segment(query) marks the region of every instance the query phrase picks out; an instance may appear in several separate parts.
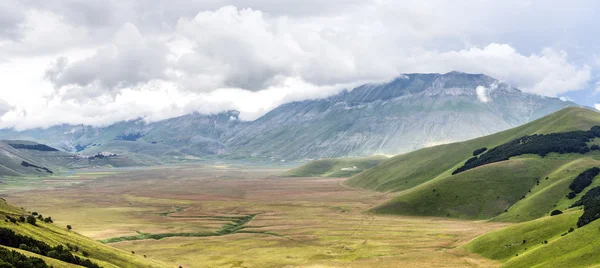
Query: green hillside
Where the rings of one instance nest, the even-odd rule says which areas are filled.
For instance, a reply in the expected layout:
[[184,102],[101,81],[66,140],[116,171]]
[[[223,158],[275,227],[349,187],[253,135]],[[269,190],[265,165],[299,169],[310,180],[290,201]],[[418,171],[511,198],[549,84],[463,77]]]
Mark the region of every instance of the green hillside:
[[570,192],[569,185],[579,172],[594,166],[600,166],[600,151],[593,151],[585,154],[573,153],[565,154],[551,153],[543,158],[537,155],[524,155],[513,157],[508,160],[480,166],[452,176],[452,172],[463,165],[473,154],[474,150],[485,147],[491,149],[526,135],[543,134],[581,130],[589,131],[593,126],[600,125],[600,113],[580,108],[567,108],[551,115],[519,127],[492,135],[468,141],[422,149],[413,153],[397,156],[353,177],[347,181],[348,186],[365,188],[380,191],[400,192],[397,197],[373,209],[377,213],[415,215],[444,216],[477,219],[485,219],[493,217],[503,221],[523,221],[530,220],[546,215],[555,207],[566,208],[576,200],[566,200],[565,196]]
[[[165,264],[114,248],[105,245],[78,234],[75,225],[73,230],[69,230],[64,226],[59,226],[39,220],[36,221],[35,225],[25,222],[21,222],[18,220],[14,223],[9,220],[7,216],[17,219],[21,216],[26,216],[31,214],[21,209],[11,206],[4,200],[0,198],[0,230],[10,229],[17,235],[26,236],[54,247],[61,245],[65,248],[77,246],[77,251],[73,250],[68,250],[71,254],[83,260],[88,259],[92,262],[103,267],[169,267]],[[46,263],[55,267],[82,267],[76,265],[67,263],[50,256],[41,256],[30,250],[21,250],[10,247],[1,244],[0,247],[12,250],[16,250],[25,255],[38,257],[48,261]]]
[[[467,245],[467,249],[483,256],[503,262],[505,267],[589,267],[600,263],[600,257],[597,253],[597,249],[600,245],[600,221],[595,221],[581,228],[576,227],[577,218],[581,215],[581,210],[573,210],[561,215],[541,218],[536,220],[518,224],[480,236]],[[572,232],[568,232],[570,228],[574,228]]]
[[360,158],[348,158],[326,159],[315,160],[301,166],[288,171],[282,175],[286,177],[349,177],[359,173],[375,166],[383,161],[387,160],[388,158],[384,156],[370,156],[372,157]]

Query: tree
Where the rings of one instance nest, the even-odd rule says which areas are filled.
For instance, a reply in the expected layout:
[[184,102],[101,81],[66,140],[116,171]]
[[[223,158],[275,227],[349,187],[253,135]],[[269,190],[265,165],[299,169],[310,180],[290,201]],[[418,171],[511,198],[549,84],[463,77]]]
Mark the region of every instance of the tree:
[[28,215],[26,220],[27,222],[28,223],[32,225],[36,225],[36,218],[34,216],[30,215]]
[[26,220],[27,219],[23,216],[20,216],[19,219],[20,222],[25,222]]
[[66,227],[69,231],[70,229],[71,231],[72,227],[71,225],[67,225]]
[[559,210],[553,210],[550,215],[553,216],[563,214],[563,212]]

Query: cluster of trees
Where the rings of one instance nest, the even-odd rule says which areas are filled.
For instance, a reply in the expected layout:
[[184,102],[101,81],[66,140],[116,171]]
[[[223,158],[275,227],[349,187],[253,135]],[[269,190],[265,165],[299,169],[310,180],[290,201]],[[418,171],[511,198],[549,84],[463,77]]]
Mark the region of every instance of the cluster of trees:
[[28,236],[20,235],[9,229],[4,228],[0,228],[0,245],[17,248],[36,253],[45,256],[81,266],[92,268],[100,268],[100,266],[92,262],[88,259],[83,259],[73,255],[68,249],[60,245],[53,247],[41,241],[39,241]]
[[35,257],[28,257],[23,254],[16,251],[0,247],[0,268],[45,268],[49,267],[42,259]]
[[97,154],[89,157],[87,158],[91,160],[94,159],[101,159],[110,157],[114,157],[118,155],[114,153],[111,154],[99,153]]
[[486,147],[482,147],[484,148],[477,149],[473,151],[473,156],[477,156],[486,151],[487,151],[487,148]]
[[566,196],[570,199],[573,199],[576,195],[580,193],[587,187],[591,184],[593,179],[599,174],[600,174],[600,168],[596,167],[587,170],[578,175],[570,185],[569,187],[572,191]]
[[[519,138],[489,150],[478,157],[476,156],[468,160],[464,165],[453,172],[455,174],[480,166],[496,162],[505,161],[512,157],[519,156],[525,154],[537,154],[543,157],[552,152],[563,154],[568,153],[579,153],[584,154],[592,151],[587,145],[593,138],[600,137],[600,127],[596,126],[589,131],[577,131],[562,133],[555,133],[542,135],[536,134]],[[598,146],[593,147],[600,149]],[[474,154],[480,150],[479,148]]]
[[578,219],[577,226],[581,227],[599,218],[600,218],[600,187],[596,187],[589,190],[586,194],[582,196],[582,198],[574,203],[571,207],[575,207],[584,206],[584,212],[580,218]]
[[8,144],[12,147],[16,149],[24,149],[42,151],[58,151],[58,150],[49,146],[42,144]]
[[553,210],[550,215],[553,216],[559,215],[564,213],[563,212],[559,210]]
[[22,161],[21,164],[22,166],[27,167],[33,167],[33,168],[45,170],[46,172],[52,174],[53,172],[47,168],[38,166],[34,164],[32,164],[26,161]]
[[142,133],[125,133],[127,134],[122,134],[114,138],[116,140],[131,141],[135,141],[144,136]]
[[[51,217],[44,218],[40,213],[39,215],[36,213],[31,215],[25,216],[19,216],[19,218],[18,219],[9,215],[6,215],[5,223],[6,222],[18,223],[16,222],[18,221],[24,223],[26,222],[33,225],[37,226],[37,220],[43,221],[46,223],[53,223]],[[35,214],[36,215],[38,216],[36,218]]]

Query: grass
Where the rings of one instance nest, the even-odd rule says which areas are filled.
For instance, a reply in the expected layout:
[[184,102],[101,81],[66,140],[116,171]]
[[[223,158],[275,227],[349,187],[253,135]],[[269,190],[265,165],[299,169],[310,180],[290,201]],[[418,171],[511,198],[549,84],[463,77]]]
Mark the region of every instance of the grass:
[[474,169],[452,176],[435,179],[400,194],[388,202],[373,209],[374,212],[386,214],[437,216],[477,219],[488,219],[503,213],[511,206],[529,194],[530,190],[536,185],[536,178],[545,177],[548,171],[563,164],[564,160],[526,159],[516,159],[508,161],[500,162]]
[[[561,235],[568,232],[569,228],[576,227],[577,220],[583,212],[576,210],[556,216],[540,218],[536,220],[518,224],[489,233],[475,239],[467,246],[467,249],[474,252],[491,259],[499,260],[505,262],[515,258],[518,253],[521,258],[523,254],[532,253],[537,254],[562,237]],[[544,241],[548,241],[548,244],[543,244]],[[526,243],[522,243],[525,239]]]
[[[459,247],[479,235],[506,226],[506,223],[484,222],[439,218],[384,216],[362,212],[388,199],[388,194],[346,187],[340,184],[345,179],[333,178],[293,178],[281,180],[277,175],[284,170],[224,169],[196,166],[187,166],[170,169],[137,170],[50,191],[21,192],[7,196],[10,201],[54,218],[57,226],[73,224],[74,230],[97,240],[140,235],[147,239],[150,235],[172,236],[150,239],[113,242],[108,245],[128,252],[135,251],[135,256],[147,255],[147,260],[155,259],[176,267],[244,267],[390,267],[402,265],[410,267],[453,266],[470,266],[474,263],[481,267],[496,267],[498,264]],[[196,237],[170,235],[176,233],[210,233],[210,236]],[[239,216],[260,214],[248,222]],[[227,235],[212,235],[222,229]]]
[[536,134],[545,134],[557,132],[564,132],[578,130],[587,130],[596,125],[600,125],[600,113],[586,109],[570,107],[557,112],[522,126],[487,136],[467,141],[426,148],[391,158],[373,168],[354,176],[346,184],[350,186],[370,189],[378,191],[402,191],[414,187],[455,169],[459,165],[471,157],[474,150],[483,147],[492,148],[514,139],[527,135]]
[[591,157],[573,156],[566,164],[554,169],[549,169],[551,172],[540,177],[540,184],[532,187],[532,192],[527,195],[525,199],[521,200],[509,208],[507,213],[504,213],[492,219],[498,221],[505,221],[520,222],[533,220],[548,215],[551,211],[556,209],[563,210],[567,209],[586,192],[595,187],[600,185],[600,180],[597,179],[580,194],[574,199],[569,199],[565,197],[570,191],[569,186],[578,174],[591,167],[600,166],[600,161]]
[[384,156],[370,156],[372,157],[360,158],[347,158],[325,159],[315,160],[296,168],[290,170],[284,173],[283,176],[288,177],[339,177],[339,178],[352,176],[375,166],[388,158]]
[[[154,234],[139,232],[138,230],[138,235],[132,236],[124,236],[105,239],[98,241],[105,244],[126,241],[130,241],[150,239],[156,240],[173,237],[199,237],[218,236],[235,234],[243,230],[249,222],[253,220],[256,214],[237,217],[220,217],[218,216],[214,217],[204,216],[205,218],[228,219],[232,222],[224,224],[220,229],[213,232],[179,233],[164,233]],[[249,231],[245,233],[259,233],[270,234],[278,236],[277,234],[269,232]]]
[[[496,220],[507,221],[525,221],[546,215],[555,205],[564,207],[569,204],[562,198],[567,193],[570,176],[583,167],[597,165],[600,155],[596,152],[584,155],[576,154],[563,155],[553,154],[545,158],[529,155],[517,157],[507,161],[481,166],[464,174],[450,175],[453,171],[471,157],[474,150],[483,147],[492,148],[519,137],[526,135],[579,130],[589,130],[592,126],[600,125],[600,113],[583,108],[567,108],[558,112],[519,127],[488,136],[468,141],[427,148],[389,159],[376,166],[349,179],[346,184],[352,187],[359,187],[384,192],[398,192],[397,197],[371,210],[379,213],[394,214],[444,216],[478,219],[484,219],[497,216]],[[553,178],[546,183],[545,177]],[[507,210],[508,214],[498,216]],[[537,179],[543,180],[537,185]]]
[[[517,224],[482,236],[475,239],[465,247],[470,251],[477,253],[489,258],[501,261],[504,267],[591,267],[597,265],[600,261],[600,257],[597,253],[597,249],[600,245],[600,241],[596,238],[600,237],[600,221],[595,221],[581,228],[576,228],[576,222],[582,212],[578,210],[572,210],[561,215],[541,218],[536,220]],[[575,228],[572,233],[567,232],[569,228]],[[528,241],[523,245],[522,240]],[[549,242],[545,245],[543,241]]]
[[[79,234],[75,231],[69,231],[55,224],[49,224],[39,221],[37,222],[37,226],[25,223],[13,223],[0,221],[0,228],[7,228],[12,230],[19,234],[29,236],[33,238],[44,242],[52,246],[69,244],[73,245],[77,245],[80,249],[79,253],[79,257],[86,258],[80,255],[83,251],[88,252],[92,261],[97,263],[104,267],[167,267],[165,264],[158,261],[149,260],[132,255],[124,251],[115,248],[109,247]],[[12,206],[4,201],[0,201],[0,215],[3,219],[5,215],[25,215],[27,212]],[[61,266],[65,268],[70,266]]]

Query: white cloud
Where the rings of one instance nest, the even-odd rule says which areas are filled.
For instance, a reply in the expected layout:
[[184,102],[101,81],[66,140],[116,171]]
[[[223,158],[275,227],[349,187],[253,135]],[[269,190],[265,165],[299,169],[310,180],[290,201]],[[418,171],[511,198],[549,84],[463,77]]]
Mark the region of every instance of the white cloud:
[[112,44],[98,49],[93,56],[68,64],[68,59],[63,57],[57,59],[47,71],[45,77],[51,81],[59,90],[65,87],[74,86],[66,91],[73,91],[88,92],[83,96],[94,97],[101,94],[94,94],[105,90],[112,92],[118,89],[135,86],[158,79],[164,79],[167,65],[166,60],[167,49],[164,45],[145,39],[139,32],[135,25],[127,23],[116,32]]
[[479,100],[484,103],[488,103],[489,101],[488,89],[486,87],[482,86],[478,86],[476,89],[476,93]]
[[[590,15],[580,5],[554,4],[515,5],[518,1],[462,1],[455,3],[440,1],[371,1],[309,0],[323,5],[264,0],[204,1],[106,1],[99,7],[86,1],[31,1],[33,7],[25,9],[22,24],[10,23],[21,39],[0,42],[0,73],[0,96],[14,108],[4,114],[0,127],[16,127],[23,128],[64,123],[107,124],[115,121],[140,117],[153,121],[196,111],[209,113],[238,108],[243,119],[254,119],[284,102],[324,97],[365,82],[385,81],[402,73],[458,71],[487,74],[528,92],[549,96],[557,96],[587,87],[594,71],[570,46],[560,46],[560,40],[574,40],[557,29],[561,27],[580,27],[578,17]],[[491,85],[482,85],[477,94],[481,101],[488,102]],[[547,18],[541,23],[533,19],[541,9]]]

